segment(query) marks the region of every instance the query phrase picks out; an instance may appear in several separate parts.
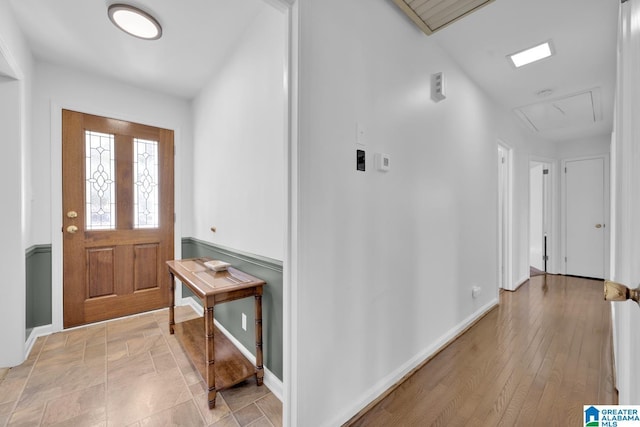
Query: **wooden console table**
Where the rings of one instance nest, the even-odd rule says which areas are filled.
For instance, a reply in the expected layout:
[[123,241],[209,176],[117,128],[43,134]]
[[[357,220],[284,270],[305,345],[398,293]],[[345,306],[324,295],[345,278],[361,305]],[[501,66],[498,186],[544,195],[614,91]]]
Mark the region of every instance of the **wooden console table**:
[[[258,386],[262,385],[264,373],[263,366],[262,335],[262,297],[264,281],[231,267],[225,271],[215,272],[203,265],[209,258],[188,259],[167,261],[171,282],[170,288],[169,327],[171,335],[175,333],[187,353],[207,384],[208,390],[208,402],[210,410],[215,407],[216,393],[255,375]],[[244,356],[214,325],[214,305],[252,296],[255,297],[256,366],[250,363]],[[202,300],[205,316],[184,322],[175,324],[175,281],[176,277]]]

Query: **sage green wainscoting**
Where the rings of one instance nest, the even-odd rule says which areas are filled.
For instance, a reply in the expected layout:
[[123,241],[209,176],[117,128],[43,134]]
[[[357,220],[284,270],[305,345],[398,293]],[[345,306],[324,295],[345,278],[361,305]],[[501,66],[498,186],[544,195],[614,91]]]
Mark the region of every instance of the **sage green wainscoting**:
[[[263,314],[263,342],[264,366],[282,381],[283,375],[283,265],[281,261],[256,255],[250,254],[191,238],[182,238],[182,258],[208,257],[227,262],[238,269],[261,279],[265,281],[262,304]],[[221,324],[246,348],[255,355],[255,330],[254,301],[251,297],[215,306],[214,312],[215,318]],[[241,326],[242,313],[247,314],[247,331],[243,330]],[[182,289],[183,297],[191,296],[200,302],[183,284]]]
[[39,326],[50,325],[52,322],[52,264],[51,245],[35,245],[26,250],[25,256],[26,272],[26,336],[28,337],[32,329]]

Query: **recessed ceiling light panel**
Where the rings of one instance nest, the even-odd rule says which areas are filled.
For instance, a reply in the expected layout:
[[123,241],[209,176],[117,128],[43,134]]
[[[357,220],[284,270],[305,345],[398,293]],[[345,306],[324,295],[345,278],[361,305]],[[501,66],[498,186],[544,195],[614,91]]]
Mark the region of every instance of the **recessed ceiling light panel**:
[[551,40],[543,43],[508,56],[512,63],[516,68],[538,61],[551,56],[555,53],[552,45]]
[[130,35],[147,40],[155,40],[160,38],[162,34],[162,28],[156,19],[149,14],[133,6],[124,4],[114,4],[108,7],[108,15],[111,21],[119,28]]

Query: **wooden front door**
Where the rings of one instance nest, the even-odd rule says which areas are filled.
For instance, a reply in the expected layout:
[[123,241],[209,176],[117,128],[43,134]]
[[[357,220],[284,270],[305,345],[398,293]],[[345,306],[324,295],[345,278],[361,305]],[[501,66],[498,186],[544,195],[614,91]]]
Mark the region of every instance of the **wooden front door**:
[[65,110],[63,110],[62,168],[63,172],[63,268],[64,328],[70,327],[166,307],[169,302],[169,278],[164,261],[174,258],[174,232],[173,131]]

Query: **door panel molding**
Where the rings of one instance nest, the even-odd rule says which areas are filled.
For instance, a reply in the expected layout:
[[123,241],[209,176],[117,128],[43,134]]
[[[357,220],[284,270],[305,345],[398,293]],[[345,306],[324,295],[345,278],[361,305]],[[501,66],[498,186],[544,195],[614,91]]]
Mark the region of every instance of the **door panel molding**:
[[86,277],[87,288],[86,295],[88,299],[116,294],[114,277],[115,253],[115,247],[108,248],[91,248],[86,251],[86,262],[87,266]]

